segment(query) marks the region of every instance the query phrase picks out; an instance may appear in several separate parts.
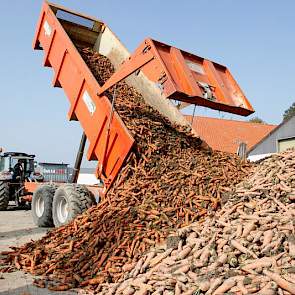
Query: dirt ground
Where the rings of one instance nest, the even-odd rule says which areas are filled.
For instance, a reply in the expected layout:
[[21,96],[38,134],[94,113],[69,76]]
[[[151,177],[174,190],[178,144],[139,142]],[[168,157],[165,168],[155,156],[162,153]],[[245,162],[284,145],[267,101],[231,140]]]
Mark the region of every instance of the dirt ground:
[[[0,211],[0,252],[4,250],[9,250],[9,246],[21,245],[33,239],[34,240],[38,239],[45,235],[49,229],[36,227],[33,223],[30,210],[18,210],[11,205],[7,211]],[[33,278],[28,274],[19,271],[11,273],[3,274],[0,273],[0,295],[17,295],[54,294],[64,294],[62,295],[78,294],[75,292],[51,292],[46,289],[41,289],[32,285]]]

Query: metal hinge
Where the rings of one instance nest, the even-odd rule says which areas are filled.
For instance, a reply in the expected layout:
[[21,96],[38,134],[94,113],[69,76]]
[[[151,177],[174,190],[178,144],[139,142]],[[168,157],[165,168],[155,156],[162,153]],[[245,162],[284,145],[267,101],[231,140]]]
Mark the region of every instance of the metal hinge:
[[148,43],[143,49],[142,51],[144,55],[146,53],[151,49],[151,47]]
[[200,87],[203,91],[203,98],[213,101],[217,100],[216,99],[215,95],[214,94],[215,87],[212,86],[204,82],[201,82],[199,81],[197,82]]
[[166,73],[164,71],[162,72],[161,73],[158,79],[158,83],[162,85],[166,82],[168,78],[167,77]]
[[158,82],[156,82],[156,86],[160,89],[161,93],[162,94],[164,90],[164,84],[167,80],[168,79],[166,74],[163,70],[163,73],[162,71],[158,79]]

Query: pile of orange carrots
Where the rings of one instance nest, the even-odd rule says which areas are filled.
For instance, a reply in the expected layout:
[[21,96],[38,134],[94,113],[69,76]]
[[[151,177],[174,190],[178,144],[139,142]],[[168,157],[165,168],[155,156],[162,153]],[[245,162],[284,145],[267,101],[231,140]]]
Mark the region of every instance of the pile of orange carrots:
[[237,186],[229,198],[228,202],[213,217],[181,229],[167,239],[166,243],[153,248],[130,266],[125,273],[124,278],[115,284],[107,284],[101,287],[102,294],[204,294],[208,295],[227,294],[257,294],[262,295],[289,294],[295,294],[295,149],[264,160],[249,179]]

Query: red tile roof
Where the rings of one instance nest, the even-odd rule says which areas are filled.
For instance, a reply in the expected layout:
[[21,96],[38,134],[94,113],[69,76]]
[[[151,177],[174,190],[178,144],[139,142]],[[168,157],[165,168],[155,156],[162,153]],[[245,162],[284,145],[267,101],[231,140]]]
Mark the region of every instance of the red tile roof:
[[[248,150],[257,143],[276,127],[277,125],[262,124],[243,121],[231,120],[215,118],[195,116],[193,123],[193,127],[198,135],[213,149],[232,153],[236,153],[239,145],[241,142],[245,142],[247,145],[247,150]],[[191,116],[186,116],[187,120],[191,123],[192,117]]]

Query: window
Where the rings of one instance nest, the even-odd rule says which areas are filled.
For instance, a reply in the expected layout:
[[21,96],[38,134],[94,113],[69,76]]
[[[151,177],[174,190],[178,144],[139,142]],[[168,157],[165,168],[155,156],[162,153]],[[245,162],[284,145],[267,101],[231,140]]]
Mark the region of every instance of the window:
[[294,149],[295,147],[295,137],[291,138],[282,139],[278,140],[278,152],[282,152],[288,149],[293,147]]
[[18,162],[18,158],[11,158],[11,168],[13,169]]
[[93,20],[85,18],[85,17],[73,14],[69,12],[61,10],[58,10],[56,14],[57,18],[64,20],[87,27],[91,29],[93,28],[94,22]]
[[0,157],[0,172],[5,171],[9,171],[9,158],[7,157]]

